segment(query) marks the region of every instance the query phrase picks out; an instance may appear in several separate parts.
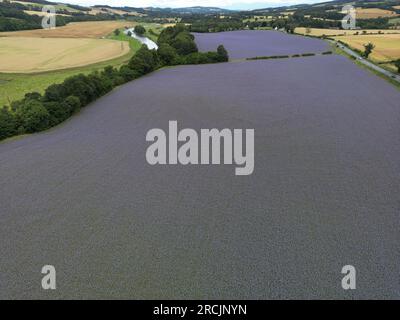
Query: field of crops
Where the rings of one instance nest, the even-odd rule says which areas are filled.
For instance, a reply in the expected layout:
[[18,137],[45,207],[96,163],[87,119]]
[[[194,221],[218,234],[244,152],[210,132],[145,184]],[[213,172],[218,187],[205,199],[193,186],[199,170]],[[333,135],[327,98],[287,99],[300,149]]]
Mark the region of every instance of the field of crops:
[[108,60],[122,56],[130,51],[128,42],[121,42],[103,39],[67,38],[36,38],[8,37],[0,39],[0,72],[11,73],[28,73],[70,68],[92,64],[102,61]]
[[[139,41],[121,34],[117,37],[113,36],[107,36],[107,38],[128,42],[131,50],[128,54],[104,62],[92,63],[88,66],[59,70],[36,74],[0,73],[0,106],[8,105],[13,101],[22,98],[25,93],[34,91],[41,92],[50,85],[54,83],[60,83],[66,78],[81,73],[87,74],[93,71],[100,70],[108,65],[118,66],[128,61],[129,59],[140,46]],[[18,39],[22,41],[19,37],[2,38],[3,34],[32,37],[32,41],[41,40],[46,41],[59,40],[64,41],[66,36],[68,40],[98,40],[92,39],[83,39],[83,37],[95,38],[105,36],[107,31],[112,32],[114,27],[119,27],[123,28],[126,25],[130,25],[130,23],[118,21],[108,21],[104,22],[85,22],[72,24],[52,30],[36,30],[8,33],[0,33],[0,41],[5,41],[8,39]],[[42,32],[52,37],[40,39]],[[120,47],[122,42],[116,42]],[[12,56],[8,56],[7,59],[12,59]]]
[[[121,32],[126,25],[134,25],[135,22],[118,21],[117,24],[115,21],[107,22],[84,22],[73,24],[48,31],[53,37],[41,39],[36,37],[37,34],[41,34],[44,30],[37,30],[17,32],[11,34],[26,35],[34,39],[47,41],[58,40],[64,41],[65,37],[71,40],[88,40],[101,41],[97,39],[83,39],[84,37],[95,38],[100,36],[108,39],[117,40],[117,46],[121,47],[121,42],[127,42],[122,45],[126,47],[128,43],[131,50],[128,53],[116,58],[80,67],[37,73],[0,73],[0,107],[8,105],[13,101],[23,98],[26,93],[36,91],[41,93],[50,85],[54,83],[60,83],[66,78],[81,73],[87,74],[94,71],[98,71],[109,65],[117,67],[127,62],[136,51],[140,48],[141,44],[136,40],[121,33],[117,37],[112,33],[114,27],[120,27]],[[160,24],[145,23],[146,30],[152,29],[156,34],[160,33],[164,26]],[[1,38],[4,33],[0,33],[0,37],[0,42],[7,39],[18,39],[16,38]],[[148,32],[145,34],[154,39],[158,37]],[[105,32],[108,30],[112,30],[106,36]],[[9,55],[6,59],[13,59]],[[78,54],[75,49],[74,54]],[[54,59],[52,63],[57,63]],[[95,52],[94,54],[103,54]],[[84,30],[89,33],[82,32]],[[99,29],[103,30],[101,33]]]
[[356,18],[359,19],[372,19],[382,17],[386,17],[384,18],[390,17],[394,17],[398,15],[393,11],[376,8],[356,8]]
[[33,37],[56,38],[100,38],[105,36],[109,34],[113,31],[118,28],[122,28],[126,26],[133,26],[135,23],[124,21],[92,21],[86,22],[71,23],[65,26],[55,28],[55,29],[46,30],[44,29],[28,30],[12,32],[1,32],[0,37]]
[[350,30],[328,29],[313,28],[309,28],[299,27],[295,29],[295,33],[306,35],[315,36],[320,36],[324,35],[329,36],[335,36],[361,34],[364,32],[368,34],[375,34],[382,33],[387,34],[396,33],[400,34],[400,30],[390,29],[372,29]]
[[[46,132],[0,143],[0,198],[1,208],[0,243],[2,279],[0,298],[39,299],[50,295],[37,284],[41,266],[51,261],[57,268],[57,284],[60,288],[51,292],[51,299],[125,298],[180,299],[264,299],[347,299],[399,298],[399,168],[400,146],[399,91],[383,80],[358,67],[345,57],[332,55],[307,58],[239,62],[166,68],[120,87],[92,104],[65,123]],[[236,177],[232,165],[191,165],[151,166],[146,161],[146,133],[153,128],[167,129],[170,119],[177,119],[179,129],[226,128],[253,128],[255,132],[255,173],[249,177]],[[356,289],[351,293],[340,288],[340,270],[347,262],[361,267]]]
[[303,37],[295,35],[288,35],[281,32],[273,31],[238,31],[215,33],[194,33],[196,42],[200,51],[210,51],[215,50],[222,43],[228,51],[231,59],[237,59],[250,58],[260,56],[267,56],[293,54],[310,53],[319,53],[329,49],[328,45],[322,40]]
[[378,62],[391,61],[396,59],[400,59],[400,34],[386,34],[382,35],[369,35],[347,36],[335,37],[336,40],[339,40],[347,44],[351,47],[363,51],[364,47],[363,45],[370,42],[374,44],[375,46],[370,57],[372,59]]

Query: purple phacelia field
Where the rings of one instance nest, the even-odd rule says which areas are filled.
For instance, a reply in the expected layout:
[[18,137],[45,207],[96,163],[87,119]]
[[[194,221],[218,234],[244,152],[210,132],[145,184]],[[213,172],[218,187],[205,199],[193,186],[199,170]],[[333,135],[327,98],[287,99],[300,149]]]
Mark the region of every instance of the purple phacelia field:
[[262,31],[258,30],[252,31],[242,31],[223,32],[217,33],[193,33],[196,42],[200,51],[214,51],[220,44],[224,45],[228,52],[231,59],[235,59],[250,58],[259,56],[289,55],[307,53],[320,53],[329,50],[329,46],[325,41],[296,35],[291,35],[276,31]]
[[[0,144],[0,242],[1,298],[79,298],[176,299],[349,298],[349,293],[340,288],[341,268],[346,264],[355,265],[361,273],[351,298],[399,298],[399,251],[400,93],[388,83],[339,55],[290,59],[249,61],[208,65],[167,68],[124,85],[97,101],[63,124],[46,132]],[[151,166],[146,161],[146,131],[155,128],[167,129],[169,120],[177,120],[180,128],[244,128],[255,128],[255,172],[248,177],[236,177],[229,165],[200,166],[166,165]],[[45,296],[39,282],[40,268],[46,264],[55,265],[60,276],[56,291]],[[286,36],[289,44],[293,36]]]

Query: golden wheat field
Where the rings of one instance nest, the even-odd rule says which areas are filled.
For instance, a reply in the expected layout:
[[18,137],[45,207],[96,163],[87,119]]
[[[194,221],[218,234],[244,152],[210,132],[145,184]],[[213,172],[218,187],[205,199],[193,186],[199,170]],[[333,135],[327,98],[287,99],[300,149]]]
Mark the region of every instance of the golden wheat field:
[[400,34],[400,30],[392,29],[372,29],[348,30],[330,29],[308,28],[301,27],[297,27],[296,29],[295,27],[295,33],[306,35],[316,36],[320,36],[324,35],[329,36],[345,36],[349,35],[360,34],[361,35],[364,31],[368,34],[378,34],[379,32],[385,34],[391,34],[393,33]]
[[98,39],[55,38],[9,37],[0,38],[0,72],[9,73],[30,73],[71,68],[95,63],[108,60],[114,58],[127,54],[130,50],[128,42],[121,42],[113,40]]
[[395,60],[400,58],[400,34],[385,34],[381,35],[371,35],[345,36],[335,37],[336,40],[339,40],[347,44],[351,47],[363,51],[364,47],[363,45],[369,42],[373,43],[376,46],[371,53],[370,58],[378,62],[381,62]]
[[386,10],[378,8],[356,8],[356,18],[361,19],[372,19],[382,17],[394,17],[398,16],[394,11]]
[[109,34],[118,28],[122,28],[126,26],[133,26],[135,23],[124,21],[92,21],[90,22],[83,22],[71,23],[65,26],[59,27],[52,29],[47,30],[45,29],[28,30],[11,32],[0,32],[0,37],[28,37],[51,38],[100,38],[105,36]]

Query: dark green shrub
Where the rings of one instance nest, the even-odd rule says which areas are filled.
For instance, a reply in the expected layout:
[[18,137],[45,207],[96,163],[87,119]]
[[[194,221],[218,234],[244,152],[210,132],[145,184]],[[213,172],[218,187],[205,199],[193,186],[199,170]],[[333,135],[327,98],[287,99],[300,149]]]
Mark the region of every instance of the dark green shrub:
[[144,27],[140,25],[136,25],[138,26],[135,26],[134,30],[137,35],[142,36],[146,33],[146,31]]
[[19,105],[16,111],[15,116],[20,127],[22,127],[25,133],[31,133],[44,130],[48,128],[50,124],[50,115],[49,113],[40,101],[34,100],[24,100]]
[[223,45],[219,45],[217,49],[218,57],[219,55],[218,62],[227,62],[229,60],[229,56],[227,51]]
[[120,76],[125,80],[123,81],[127,82],[135,79],[135,71],[131,69],[128,65],[124,65],[120,68],[119,72]]
[[178,55],[175,48],[174,48],[167,43],[161,43],[158,49],[158,54],[161,61],[163,65],[173,65],[177,63]]
[[17,122],[14,115],[5,107],[1,109],[0,110],[0,140],[13,136],[17,131]]
[[143,45],[131,59],[128,65],[134,71],[135,77],[139,77],[148,73],[156,69],[159,65],[159,61],[157,53],[155,50],[149,50],[146,45]]

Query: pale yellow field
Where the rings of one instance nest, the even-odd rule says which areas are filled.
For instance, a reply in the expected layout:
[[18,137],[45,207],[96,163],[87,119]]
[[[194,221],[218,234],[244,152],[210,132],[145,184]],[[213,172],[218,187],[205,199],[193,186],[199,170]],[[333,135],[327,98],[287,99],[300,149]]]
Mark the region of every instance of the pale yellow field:
[[[24,13],[31,15],[44,16],[49,14],[47,12],[37,11],[24,10]],[[56,13],[57,16],[69,16],[71,15],[61,14]]]
[[[369,34],[378,34],[378,32],[385,33],[383,34],[393,33],[400,34],[400,30],[392,29],[383,29],[379,30],[377,29],[349,30],[327,29],[310,28],[298,27],[299,28],[295,28],[295,32],[299,34],[307,34],[313,36],[320,36],[324,35],[329,36],[341,36],[352,35],[356,33],[360,34],[361,35],[364,31],[368,33]],[[307,29],[309,29],[310,33],[306,33]]]
[[128,42],[121,42],[113,40],[98,39],[52,38],[37,38],[5,37],[0,39],[0,72],[9,73],[29,73],[70,68],[87,65],[115,58],[127,54],[130,50]]
[[89,10],[89,14],[94,15],[100,14],[103,13],[110,13],[118,15],[125,15],[138,16],[142,16],[144,15],[137,12],[130,12],[117,9],[102,7],[93,7],[92,7],[90,12]]
[[389,61],[393,60],[400,59],[400,34],[386,34],[384,35],[369,35],[347,36],[336,37],[335,39],[339,40],[346,43],[351,47],[359,50],[364,51],[364,47],[363,45],[369,42],[373,43],[376,47],[372,52],[370,56],[371,59],[380,62]]
[[39,7],[43,6],[43,5],[36,3],[30,2],[16,1],[12,0],[9,2],[14,3],[18,3],[24,5],[39,6]]
[[356,8],[356,18],[361,19],[370,19],[382,17],[394,17],[398,15],[393,11],[376,8]]
[[28,37],[51,38],[100,38],[105,36],[109,34],[115,30],[115,29],[120,28],[127,26],[133,26],[135,23],[124,21],[94,21],[89,22],[83,22],[71,23],[65,26],[55,28],[55,29],[46,30],[44,29],[29,30],[10,32],[0,32],[0,37]]

